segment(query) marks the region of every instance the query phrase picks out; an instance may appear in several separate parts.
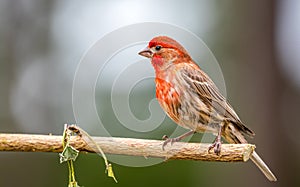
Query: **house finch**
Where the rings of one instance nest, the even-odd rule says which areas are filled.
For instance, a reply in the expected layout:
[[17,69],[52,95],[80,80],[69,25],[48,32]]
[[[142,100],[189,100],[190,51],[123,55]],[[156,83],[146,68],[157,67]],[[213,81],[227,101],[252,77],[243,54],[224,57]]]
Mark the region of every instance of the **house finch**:
[[[161,106],[171,119],[179,125],[190,130],[186,133],[176,138],[167,138],[163,144],[162,149],[169,143],[176,142],[196,132],[209,132],[217,134],[215,141],[209,148],[209,150],[214,149],[215,154],[220,154],[221,148],[221,135],[228,143],[247,143],[245,135],[253,137],[255,133],[243,124],[234,110],[231,106],[221,94],[216,86],[206,73],[202,71],[198,65],[193,60],[188,53],[177,41],[165,36],[159,36],[152,39],[146,48],[138,54],[151,59],[155,72],[156,96]],[[267,166],[258,155],[256,152],[252,152],[251,159],[265,175],[271,181],[276,181],[277,179]]]

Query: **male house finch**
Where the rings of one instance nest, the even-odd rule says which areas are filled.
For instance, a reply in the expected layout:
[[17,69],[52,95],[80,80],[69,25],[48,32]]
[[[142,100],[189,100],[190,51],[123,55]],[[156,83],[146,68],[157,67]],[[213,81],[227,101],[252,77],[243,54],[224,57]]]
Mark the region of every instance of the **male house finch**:
[[[150,59],[155,70],[156,96],[161,106],[171,119],[179,125],[190,130],[190,131],[176,138],[167,138],[163,144],[162,149],[169,143],[172,143],[180,140],[196,132],[209,132],[218,134],[215,140],[208,150],[214,148],[215,154],[220,154],[221,148],[221,135],[228,143],[247,143],[245,135],[253,137],[255,133],[243,124],[231,106],[221,94],[216,86],[206,73],[202,71],[189,55],[187,51],[176,41],[166,36],[159,36],[152,39],[145,50],[139,52],[139,54]],[[252,152],[251,159],[265,175],[271,181],[276,181],[277,179],[256,152]]]

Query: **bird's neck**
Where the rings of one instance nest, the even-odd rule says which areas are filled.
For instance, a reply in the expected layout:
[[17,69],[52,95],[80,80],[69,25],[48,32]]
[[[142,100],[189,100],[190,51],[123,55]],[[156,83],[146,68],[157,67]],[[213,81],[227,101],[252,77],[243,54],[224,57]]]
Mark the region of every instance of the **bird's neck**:
[[155,71],[156,77],[158,77],[162,79],[166,79],[164,78],[168,76],[168,75],[173,66],[171,66],[175,63],[173,62],[177,59],[173,58],[172,59],[168,58],[164,58],[160,56],[154,56],[151,61],[152,65],[153,66]]
[[170,76],[173,76],[168,72],[170,72],[170,68],[154,67],[155,71],[155,74],[156,78],[163,80],[167,82],[170,82]]
[[154,68],[156,74],[162,71],[163,71],[165,62],[164,63],[164,58],[160,56],[156,55],[155,57],[154,55],[151,61],[152,65]]

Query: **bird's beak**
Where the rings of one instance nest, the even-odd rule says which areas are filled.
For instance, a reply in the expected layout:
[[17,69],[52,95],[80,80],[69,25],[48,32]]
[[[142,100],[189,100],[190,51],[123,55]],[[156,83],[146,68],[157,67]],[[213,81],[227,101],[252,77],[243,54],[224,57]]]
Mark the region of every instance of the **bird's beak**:
[[148,58],[152,58],[153,53],[147,46],[146,48],[138,53],[140,55]]

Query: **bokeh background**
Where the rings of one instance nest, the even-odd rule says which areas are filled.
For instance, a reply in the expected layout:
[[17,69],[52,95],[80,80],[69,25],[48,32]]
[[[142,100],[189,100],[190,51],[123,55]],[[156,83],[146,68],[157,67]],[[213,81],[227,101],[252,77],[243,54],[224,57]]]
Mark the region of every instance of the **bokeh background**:
[[[299,115],[300,93],[300,2],[296,0],[254,0],[244,1],[234,0],[214,1],[210,0],[162,1],[155,0],[149,1],[128,0],[102,1],[90,1],[0,0],[0,133],[17,133],[62,134],[64,123],[74,123],[75,119],[72,108],[72,84],[77,65],[85,52],[92,44],[107,33],[126,25],[143,22],[163,22],[180,26],[193,32],[205,42],[217,58],[225,79],[228,99],[244,122],[256,132],[256,136],[251,142],[257,145],[257,150],[278,177],[278,182],[270,184],[252,163],[218,163],[187,161],[172,161],[147,167],[130,167],[114,164],[114,169],[118,179],[118,185],[105,175],[102,159],[97,154],[81,154],[75,164],[78,183],[85,186],[218,186],[300,186],[300,181],[298,172],[300,168]],[[23,153],[1,152],[0,186],[66,186],[68,178],[67,166],[59,163],[58,155],[49,153]],[[97,101],[107,108],[104,123],[109,125],[113,136],[148,138],[158,139],[176,127],[170,120],[166,119],[161,127],[150,133],[136,133],[121,126],[110,111],[110,103],[100,97]],[[136,95],[132,94],[133,112],[141,118],[147,118],[148,112],[139,110],[149,98],[154,96],[154,85],[150,82],[147,87],[141,86],[141,90]],[[194,135],[192,142],[201,139],[201,135]]]

